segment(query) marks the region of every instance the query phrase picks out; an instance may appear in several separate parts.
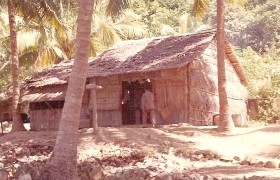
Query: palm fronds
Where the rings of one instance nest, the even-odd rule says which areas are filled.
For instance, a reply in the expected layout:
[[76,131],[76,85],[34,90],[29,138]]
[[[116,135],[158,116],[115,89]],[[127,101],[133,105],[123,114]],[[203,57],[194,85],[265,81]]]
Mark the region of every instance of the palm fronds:
[[23,18],[23,20],[27,23],[31,22],[34,23],[47,25],[54,27],[58,33],[65,33],[64,28],[62,24],[58,18],[56,14],[50,7],[46,1],[42,0],[33,1],[27,0],[16,0],[16,13]]
[[59,63],[61,61],[68,58],[66,56],[59,46],[53,44],[49,44],[42,48],[41,49],[39,53],[36,61],[36,65],[40,67],[46,67],[55,63]]
[[99,16],[95,16],[95,20],[96,25],[95,26],[97,38],[98,37],[102,43],[103,44],[108,47],[112,45],[121,40],[117,33],[109,22],[105,19]]
[[191,14],[198,19],[202,19],[205,16],[209,9],[210,4],[210,0],[195,0],[193,5]]
[[132,11],[131,10],[127,10],[121,17],[117,22],[112,25],[115,30],[120,34],[120,36],[128,39],[141,38],[143,38],[147,33],[144,24],[143,24],[139,22],[140,18],[139,16]]

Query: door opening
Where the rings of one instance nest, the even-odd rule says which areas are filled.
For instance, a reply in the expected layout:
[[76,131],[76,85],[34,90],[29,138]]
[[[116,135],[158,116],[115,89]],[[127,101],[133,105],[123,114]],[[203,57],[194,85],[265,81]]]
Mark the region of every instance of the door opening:
[[144,87],[147,86],[152,87],[152,82],[148,79],[142,79],[144,80],[128,81],[123,81],[122,84],[122,102],[121,106],[122,116],[122,123],[123,125],[127,125],[142,124],[142,120],[141,101],[141,97],[145,90]]

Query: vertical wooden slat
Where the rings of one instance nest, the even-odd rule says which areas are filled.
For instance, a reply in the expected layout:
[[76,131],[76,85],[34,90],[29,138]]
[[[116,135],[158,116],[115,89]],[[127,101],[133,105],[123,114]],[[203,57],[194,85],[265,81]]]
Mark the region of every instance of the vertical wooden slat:
[[188,67],[187,65],[184,71],[184,114],[183,121],[185,122],[189,122],[189,117],[188,119],[189,113],[189,78]]

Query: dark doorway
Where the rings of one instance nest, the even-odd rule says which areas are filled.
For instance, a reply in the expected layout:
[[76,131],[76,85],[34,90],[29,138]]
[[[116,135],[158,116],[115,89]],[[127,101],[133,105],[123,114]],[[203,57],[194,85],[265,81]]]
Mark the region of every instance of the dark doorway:
[[151,88],[152,84],[149,79],[144,79],[142,80],[138,80],[129,82],[127,81],[123,81],[122,84],[122,121],[123,125],[143,124],[142,123],[141,101],[142,94],[145,92],[144,87],[148,85],[149,85]]

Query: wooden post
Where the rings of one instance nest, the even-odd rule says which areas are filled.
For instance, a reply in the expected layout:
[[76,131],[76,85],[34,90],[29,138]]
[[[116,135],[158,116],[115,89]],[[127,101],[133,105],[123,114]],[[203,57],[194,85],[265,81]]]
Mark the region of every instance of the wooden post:
[[0,121],[1,125],[2,135],[3,133],[3,127],[2,120]]
[[184,71],[184,123],[190,123],[189,120],[189,105],[190,101],[189,94],[190,81],[189,80],[189,65],[187,66],[186,67]]
[[97,112],[96,95],[96,91],[97,89],[101,89],[103,87],[101,86],[96,85],[96,80],[94,77],[91,82],[91,84],[87,84],[86,87],[86,89],[90,89],[91,91],[91,101],[92,99],[91,105],[91,109],[92,124],[94,131],[94,133],[97,133],[98,131],[98,125]]

